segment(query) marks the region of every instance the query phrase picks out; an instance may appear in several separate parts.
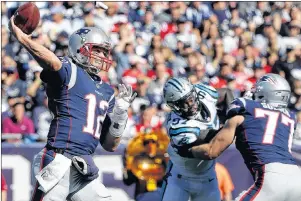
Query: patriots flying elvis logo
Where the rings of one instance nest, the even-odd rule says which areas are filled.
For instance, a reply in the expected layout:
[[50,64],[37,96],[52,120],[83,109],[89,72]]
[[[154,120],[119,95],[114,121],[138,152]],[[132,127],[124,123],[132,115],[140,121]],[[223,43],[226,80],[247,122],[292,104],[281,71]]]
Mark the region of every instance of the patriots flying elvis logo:
[[82,38],[82,41],[80,42],[84,43],[86,39],[85,36],[85,35],[91,31],[92,30],[85,28],[81,28],[83,29],[79,29],[76,33],[77,34]]
[[277,84],[275,80],[272,78],[268,76],[264,76],[259,80],[262,82],[270,82],[272,84],[276,85]]
[[79,29],[76,33],[77,34],[81,36],[81,35],[89,33],[91,30],[86,28],[81,28],[83,29]]

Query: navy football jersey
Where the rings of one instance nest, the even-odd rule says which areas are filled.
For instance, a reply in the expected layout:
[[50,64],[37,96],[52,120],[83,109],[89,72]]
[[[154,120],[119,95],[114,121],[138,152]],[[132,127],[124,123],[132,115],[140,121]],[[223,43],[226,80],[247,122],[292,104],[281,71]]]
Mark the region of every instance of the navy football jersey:
[[253,173],[257,168],[265,164],[276,162],[287,164],[295,164],[295,161],[291,154],[291,148],[294,130],[296,123],[296,114],[285,109],[279,109],[275,108],[270,105],[243,98],[238,98],[233,101],[229,107],[227,114],[227,119],[228,119],[236,115],[240,115],[244,116],[244,122],[236,129],[236,146],[244,159],[245,163],[253,175]]
[[66,57],[60,57],[62,64],[60,71],[55,71],[43,70],[41,74],[41,79],[47,84],[46,91],[48,98],[48,106],[54,116],[50,126],[47,143],[56,148],[65,148],[67,152],[73,155],[85,155],[94,153],[99,141],[102,128],[102,124],[106,116],[106,114],[112,112],[115,102],[114,91],[112,87],[105,83],[97,76],[91,76],[84,70],[72,62],[70,58]]

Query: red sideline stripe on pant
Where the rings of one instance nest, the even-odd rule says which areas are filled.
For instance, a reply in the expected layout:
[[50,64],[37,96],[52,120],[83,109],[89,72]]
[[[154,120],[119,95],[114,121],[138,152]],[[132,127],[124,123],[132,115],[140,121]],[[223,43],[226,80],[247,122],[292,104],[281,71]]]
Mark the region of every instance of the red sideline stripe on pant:
[[262,171],[260,171],[257,178],[255,182],[244,195],[244,197],[243,195],[239,201],[253,201],[259,193],[262,188],[264,180],[264,174],[265,166],[263,166],[262,169]]

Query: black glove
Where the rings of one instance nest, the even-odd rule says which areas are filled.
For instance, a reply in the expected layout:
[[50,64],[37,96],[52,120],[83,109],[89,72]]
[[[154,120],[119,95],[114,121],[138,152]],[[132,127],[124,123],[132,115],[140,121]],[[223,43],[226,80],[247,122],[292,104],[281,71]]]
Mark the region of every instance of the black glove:
[[182,156],[180,157],[190,158],[194,158],[194,155],[193,157],[191,146],[187,147],[189,146],[174,146],[174,148],[178,155]]

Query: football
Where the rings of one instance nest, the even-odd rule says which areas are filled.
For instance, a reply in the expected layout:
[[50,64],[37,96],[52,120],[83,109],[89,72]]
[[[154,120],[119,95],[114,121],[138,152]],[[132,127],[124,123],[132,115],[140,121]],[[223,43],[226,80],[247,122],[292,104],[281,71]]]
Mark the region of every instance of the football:
[[23,32],[27,34],[31,34],[37,27],[39,23],[40,19],[40,14],[39,10],[35,4],[30,2],[31,3],[26,3],[18,8],[14,15],[15,16],[14,21],[15,25],[20,28]]

